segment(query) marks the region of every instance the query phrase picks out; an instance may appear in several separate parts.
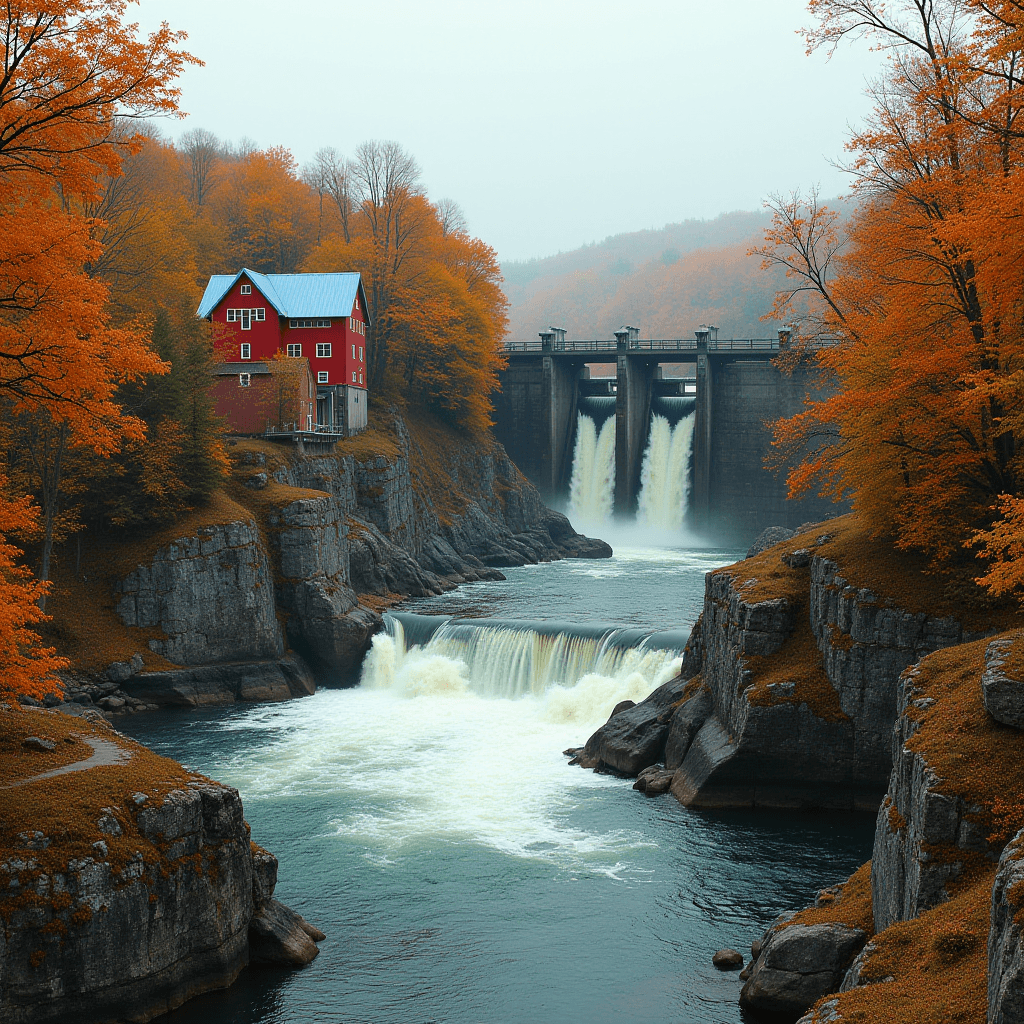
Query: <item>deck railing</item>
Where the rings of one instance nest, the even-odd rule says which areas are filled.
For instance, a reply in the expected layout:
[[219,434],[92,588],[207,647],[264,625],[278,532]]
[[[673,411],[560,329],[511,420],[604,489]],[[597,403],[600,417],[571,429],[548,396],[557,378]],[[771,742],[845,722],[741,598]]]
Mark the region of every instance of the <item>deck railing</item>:
[[[573,352],[617,353],[619,344],[614,340],[565,340],[546,348],[541,340],[505,341],[502,347],[506,353]],[[736,339],[709,339],[707,345],[708,352],[747,351],[780,351],[779,338],[770,338]],[[698,347],[697,339],[639,339],[626,343],[625,350],[647,352],[696,351]],[[815,349],[840,344],[839,339],[829,338],[821,338],[808,342],[809,347]]]

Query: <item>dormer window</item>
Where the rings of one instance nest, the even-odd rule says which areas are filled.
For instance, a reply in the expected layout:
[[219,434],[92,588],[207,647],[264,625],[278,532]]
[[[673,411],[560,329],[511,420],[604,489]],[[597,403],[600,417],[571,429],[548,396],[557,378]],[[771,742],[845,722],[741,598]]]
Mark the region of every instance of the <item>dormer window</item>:
[[251,294],[252,289],[250,284],[242,284],[240,290],[241,294],[246,295]]

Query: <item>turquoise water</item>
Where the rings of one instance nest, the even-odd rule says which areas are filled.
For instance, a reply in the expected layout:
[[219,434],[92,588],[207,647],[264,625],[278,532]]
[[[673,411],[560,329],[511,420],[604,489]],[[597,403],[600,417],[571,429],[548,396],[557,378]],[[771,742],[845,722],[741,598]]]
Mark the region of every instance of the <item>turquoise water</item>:
[[[493,684],[449,654],[416,651],[402,663],[382,638],[363,686],[282,704],[153,715],[124,720],[124,729],[159,750],[240,789],[254,837],[282,861],[277,896],[328,933],[317,961],[297,972],[250,968],[230,990],[197,999],[164,1019],[172,1024],[284,1022],[498,1024],[733,1024],[744,1019],[737,1006],[738,976],[714,971],[710,954],[726,944],[744,950],[779,911],[806,903],[818,888],[843,878],[870,856],[872,817],[689,812],[669,797],[646,799],[625,782],[567,766],[561,749],[582,742],[606,716],[617,693],[643,684],[634,664],[603,677],[597,672],[512,699],[494,697]],[[636,546],[603,563],[567,562],[509,570],[507,582],[480,584],[408,606],[421,612],[665,627],[689,625],[699,611],[704,570],[734,559],[735,552],[650,549]]]

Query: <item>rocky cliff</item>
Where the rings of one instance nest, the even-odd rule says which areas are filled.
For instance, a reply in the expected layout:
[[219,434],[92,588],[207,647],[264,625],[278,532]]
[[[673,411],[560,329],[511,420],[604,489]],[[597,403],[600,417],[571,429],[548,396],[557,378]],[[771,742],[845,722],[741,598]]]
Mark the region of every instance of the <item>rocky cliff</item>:
[[[866,540],[851,516],[808,529],[741,562],[708,575],[703,613],[691,633],[681,679],[693,681],[664,729],[664,742],[651,747],[642,758],[674,772],[670,790],[683,804],[698,807],[790,807],[876,810],[884,794],[892,765],[891,736],[898,714],[897,687],[901,672],[929,652],[971,640],[985,630],[987,624],[962,623],[938,601],[940,614],[925,610],[920,582],[888,576],[879,570],[888,557],[883,545]],[[634,775],[647,764],[638,764],[631,745],[604,742],[611,722],[590,743],[608,766]],[[869,576],[870,586],[856,580],[858,571]]]
[[[164,531],[167,541],[134,547],[135,560],[123,571],[103,566],[113,594],[114,631],[121,630],[120,658],[101,671],[82,672],[65,680],[65,706],[97,704],[115,714],[155,706],[227,703],[238,700],[280,700],[312,693],[317,683],[353,683],[372,634],[381,627],[380,608],[405,596],[436,594],[462,583],[501,577],[500,567],[568,557],[607,557],[611,552],[606,544],[577,535],[565,517],[545,507],[536,492],[494,442],[471,442],[436,423],[391,415],[389,428],[341,442],[331,452],[310,453],[262,441],[238,441],[229,447],[233,471],[226,489],[189,534]],[[81,665],[81,651],[71,652]]]
[[11,1024],[74,1021],[86,1024],[117,1019],[144,1021],[169,1011],[199,993],[229,985],[253,957],[293,965],[310,961],[317,953],[309,933],[324,936],[273,899],[277,860],[251,842],[238,791],[190,772],[113,731],[97,714],[92,722],[48,711],[14,710],[0,704],[0,760],[4,782],[0,790],[0,1019]]
[[1018,610],[959,600],[900,554],[860,533],[855,520],[847,518],[814,527],[708,577],[703,615],[692,632],[681,677],[610,721],[587,742],[582,762],[640,776],[635,787],[650,794],[666,788],[690,806],[786,806],[863,808],[877,812],[873,859],[844,885],[823,891],[814,907],[782,917],[754,943],[755,962],[745,973],[741,1002],[757,1020],[832,1022],[860,1020],[1024,1024],[1024,872],[1024,732],[1024,649]]

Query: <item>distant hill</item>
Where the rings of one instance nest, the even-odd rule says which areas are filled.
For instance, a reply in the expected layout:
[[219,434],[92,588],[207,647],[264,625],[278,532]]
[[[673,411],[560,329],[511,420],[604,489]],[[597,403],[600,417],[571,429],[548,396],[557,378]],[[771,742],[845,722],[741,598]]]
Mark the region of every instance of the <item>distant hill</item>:
[[758,320],[770,309],[781,275],[760,271],[760,259],[745,255],[751,246],[761,244],[763,230],[770,220],[766,212],[732,212],[710,220],[691,220],[657,229],[617,235],[573,251],[546,258],[502,264],[506,291],[511,303],[510,340],[535,340],[537,332],[551,325],[566,328],[569,338],[611,338],[613,331],[625,323],[639,327],[643,338],[689,337],[702,322],[719,326],[721,337],[770,337],[779,325]]

